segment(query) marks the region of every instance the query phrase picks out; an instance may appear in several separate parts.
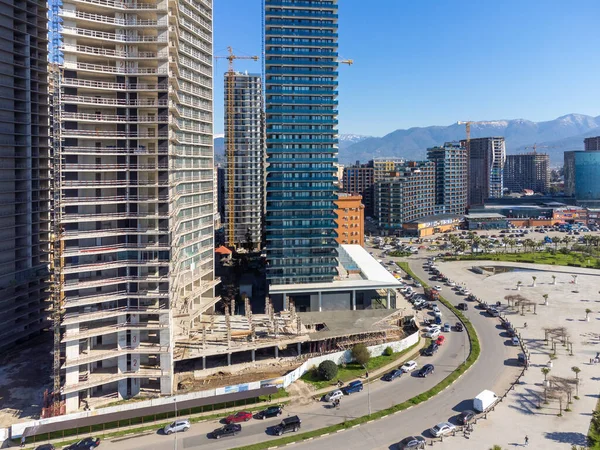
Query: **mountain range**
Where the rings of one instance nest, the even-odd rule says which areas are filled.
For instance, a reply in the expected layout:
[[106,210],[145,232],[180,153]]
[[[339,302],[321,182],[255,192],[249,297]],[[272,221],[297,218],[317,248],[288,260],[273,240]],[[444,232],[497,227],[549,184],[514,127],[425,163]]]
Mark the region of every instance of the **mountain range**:
[[[511,154],[532,151],[532,145],[537,144],[539,153],[549,153],[552,166],[563,165],[563,152],[569,150],[584,150],[583,138],[600,135],[600,116],[596,117],[579,114],[569,114],[550,121],[535,122],[524,119],[483,121],[474,122],[471,126],[471,137],[505,136],[507,153]],[[444,142],[465,139],[465,125],[452,124],[448,126],[430,126],[396,130],[382,137],[373,137],[354,134],[340,134],[339,139],[339,159],[341,164],[352,164],[358,161],[364,163],[375,157],[401,157],[414,160],[425,159],[427,148],[443,144]],[[219,136],[214,141],[216,162],[223,162],[224,146],[223,137]]]
[[[600,135],[600,116],[596,117],[578,114],[569,114],[550,121],[534,122],[524,119],[485,121],[476,122],[471,125],[471,137],[505,136],[507,153],[512,154],[529,151],[535,143],[538,147],[538,153],[549,153],[552,166],[563,165],[563,152],[567,150],[583,150],[584,146],[583,141],[585,137]],[[339,152],[340,164],[350,164],[358,160],[365,162],[375,157],[390,156],[417,160],[426,158],[426,149],[449,141],[465,139],[465,125],[454,124],[449,126],[434,126],[399,129],[381,137],[370,137],[353,144]]]

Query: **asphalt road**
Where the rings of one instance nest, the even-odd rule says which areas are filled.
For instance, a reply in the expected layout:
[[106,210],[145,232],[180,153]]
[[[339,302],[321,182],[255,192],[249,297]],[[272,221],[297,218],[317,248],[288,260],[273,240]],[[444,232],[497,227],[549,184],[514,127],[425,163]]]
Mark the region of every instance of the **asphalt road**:
[[[447,339],[433,357],[419,356],[416,360],[419,366],[428,363],[434,364],[435,372],[424,379],[416,377],[416,373],[406,374],[391,382],[378,380],[370,384],[370,391],[366,385],[362,392],[342,397],[340,410],[332,409],[324,402],[317,402],[302,406],[287,406],[284,410],[284,415],[279,418],[260,420],[253,419],[242,425],[242,432],[236,437],[225,437],[219,440],[208,438],[208,433],[222,425],[215,421],[195,423],[188,432],[177,434],[177,449],[220,449],[241,446],[277,438],[266,434],[267,428],[276,425],[286,415],[299,415],[302,421],[302,431],[308,431],[339,423],[349,419],[369,414],[369,396],[372,413],[405,401],[432,387],[454,370],[468,354],[468,341],[466,332],[453,332],[444,333]],[[169,450],[175,448],[175,435],[167,436],[157,432],[142,436],[138,436],[118,441],[111,441],[107,447],[117,450],[140,450],[144,449]],[[453,313],[440,304],[444,320],[453,323],[457,320]],[[467,345],[466,352],[463,345]]]
[[[481,352],[479,359],[465,374],[450,387],[435,397],[411,409],[354,429],[294,446],[300,450],[331,448],[342,448],[350,450],[374,449],[394,449],[397,442],[409,435],[423,435],[430,438],[428,429],[437,423],[453,419],[459,412],[472,407],[472,399],[484,389],[491,389],[497,392],[507,388],[511,381],[515,379],[520,369],[515,366],[518,349],[505,344],[506,338],[500,335],[501,331],[498,320],[489,317],[480,310],[474,308],[475,302],[470,302],[470,307],[466,314],[473,323],[480,340]],[[429,280],[430,276],[422,268],[423,256],[409,259],[410,267],[417,276],[433,284],[439,284]],[[456,295],[449,287],[443,286],[442,295],[454,305],[465,301],[463,296]]]

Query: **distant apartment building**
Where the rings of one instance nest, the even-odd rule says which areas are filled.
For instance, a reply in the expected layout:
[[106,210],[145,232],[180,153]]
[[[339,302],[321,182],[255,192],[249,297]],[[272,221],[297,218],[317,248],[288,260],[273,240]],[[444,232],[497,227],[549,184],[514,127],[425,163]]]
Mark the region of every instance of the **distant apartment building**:
[[[486,198],[497,198],[502,197],[504,185],[503,174],[506,157],[506,149],[504,137],[487,137],[471,139],[469,144],[468,177],[468,205],[483,205]],[[461,145],[466,146],[466,141],[461,141]]]
[[574,153],[574,168],[575,194],[578,204],[583,205],[583,204],[595,207],[600,207],[600,152],[596,151],[580,151]]
[[[2,30],[0,37],[2,82],[0,88],[0,103],[2,111],[0,117],[0,234],[2,241],[0,256],[0,355],[18,344],[38,335],[47,327],[48,293],[48,269],[50,221],[50,182],[48,100],[48,56],[47,47],[46,2],[29,0],[21,1],[2,1]],[[38,361],[30,361],[34,366]]]
[[572,197],[575,195],[575,154],[581,151],[564,151],[564,163],[563,167],[564,179],[564,192],[565,196]]
[[434,147],[427,150],[427,159],[435,164],[435,179],[436,213],[443,214],[465,214],[467,206],[467,149],[458,142],[447,142],[441,147]]
[[504,171],[504,188],[512,192],[521,192],[526,189],[532,190],[537,193],[546,193],[550,186],[550,163],[548,154],[536,153],[507,155]]
[[225,168],[221,165],[216,165],[215,169],[217,181],[215,186],[217,193],[215,198],[217,199],[217,209],[221,219],[221,226],[225,216]]
[[337,207],[336,211],[337,217],[335,221],[337,225],[337,236],[336,241],[340,244],[356,244],[364,246],[364,212],[365,208],[362,202],[362,197],[359,195],[355,195],[343,193],[338,193],[338,198],[335,203]]
[[387,177],[392,173],[399,171],[406,163],[405,159],[401,158],[391,157],[379,157],[373,159],[372,163],[374,170],[374,178],[375,182],[379,181]]
[[[225,204],[225,215],[223,219],[226,244],[231,247],[238,247],[250,241],[256,248],[260,248],[262,240],[262,229],[264,194],[264,139],[262,113],[262,84],[260,75],[228,72],[225,75],[225,162],[224,166],[225,184],[224,200]],[[232,105],[235,114],[230,117],[228,105]]]
[[597,137],[589,137],[584,139],[584,147],[585,151],[600,151],[600,136],[595,136]]
[[436,196],[435,187],[436,182],[435,163],[428,161],[419,161],[417,162],[406,162],[404,166],[397,168],[397,172],[375,183],[375,210],[377,218],[378,227],[390,233],[402,230],[403,224],[435,213]]
[[343,178],[343,191],[350,194],[358,194],[362,196],[362,202],[365,207],[365,214],[368,216],[373,216],[374,188],[374,168],[372,162],[365,164],[361,164],[357,161],[356,165],[344,167]]
[[61,288],[65,312],[62,323],[63,363],[63,393],[67,413],[138,395],[171,395],[175,389],[175,362],[186,356],[178,344],[200,330],[200,317],[220,300],[214,293],[214,207],[212,48],[212,0],[132,1],[62,0],[64,72],[61,82],[61,146],[60,201],[64,266]]

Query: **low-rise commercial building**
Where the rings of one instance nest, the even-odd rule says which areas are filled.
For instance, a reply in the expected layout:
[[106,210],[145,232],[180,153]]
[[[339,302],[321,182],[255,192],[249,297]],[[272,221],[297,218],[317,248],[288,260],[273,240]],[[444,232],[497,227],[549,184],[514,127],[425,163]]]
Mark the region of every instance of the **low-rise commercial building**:
[[481,230],[504,229],[508,228],[508,222],[507,218],[503,215],[495,213],[470,213],[465,216],[466,223],[469,230]]
[[335,212],[338,215],[335,221],[337,225],[337,232],[338,236],[335,240],[340,244],[353,244],[364,245],[364,207],[361,195],[354,195],[343,193],[339,193],[338,198],[335,202],[337,208]]
[[428,216],[403,224],[404,235],[420,238],[430,236],[437,233],[443,233],[457,230],[463,220],[463,216],[459,215],[445,214],[437,214],[432,216]]

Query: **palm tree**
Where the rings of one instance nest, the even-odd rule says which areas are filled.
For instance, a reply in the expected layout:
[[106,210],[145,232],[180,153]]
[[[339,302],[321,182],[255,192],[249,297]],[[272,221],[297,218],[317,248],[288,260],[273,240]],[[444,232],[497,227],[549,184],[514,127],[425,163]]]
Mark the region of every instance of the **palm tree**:
[[489,449],[490,450],[502,450],[501,446],[499,445],[492,445],[494,446]]
[[519,281],[517,283],[517,290],[520,290],[522,283],[523,282]]
[[534,241],[531,239],[525,239],[523,243],[526,253],[528,248],[532,248],[534,245]]
[[560,244],[562,240],[560,236],[557,236],[552,238],[552,242],[554,245],[554,250],[557,251],[558,249],[558,244]]
[[585,310],[586,314],[585,320],[588,321],[589,321],[589,314],[592,313],[592,310],[588,308]]
[[509,244],[509,239],[510,238],[504,237],[502,238],[502,242],[504,246],[504,253],[508,252],[507,251],[507,248]]
[[581,371],[580,367],[574,366],[570,369],[575,373],[576,377],[576,395],[578,398],[578,390],[579,382],[578,375]]
[[532,276],[533,284],[532,282],[532,287],[536,287],[536,281],[537,277],[536,276]]
[[551,370],[547,367],[542,367],[541,370],[544,376],[544,383],[548,382],[547,381],[547,376],[550,371]]
[[508,245],[509,245],[511,249],[511,253],[513,252],[515,244],[516,244],[516,240],[512,238],[509,238],[508,241]]
[[548,299],[549,295],[548,294],[544,294],[543,296],[545,303],[544,303],[547,307],[548,303]]
[[556,276],[554,275],[552,275],[553,283],[551,284],[556,285]]
[[568,245],[574,240],[572,238],[568,236],[564,236],[564,239],[563,237],[562,241],[565,245],[565,249],[569,250],[568,249]]

